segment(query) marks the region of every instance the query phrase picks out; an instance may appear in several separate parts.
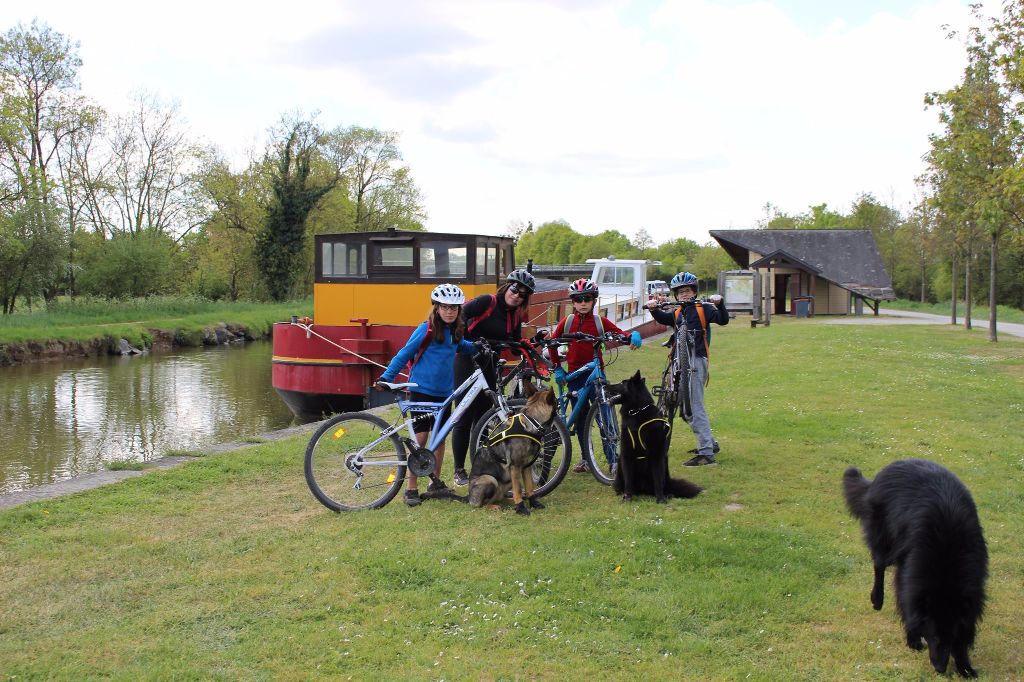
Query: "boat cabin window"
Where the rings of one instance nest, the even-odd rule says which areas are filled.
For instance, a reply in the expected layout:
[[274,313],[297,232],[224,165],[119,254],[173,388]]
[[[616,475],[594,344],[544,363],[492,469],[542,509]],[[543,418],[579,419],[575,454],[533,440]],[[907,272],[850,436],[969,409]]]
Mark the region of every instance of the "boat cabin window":
[[479,276],[495,276],[497,272],[497,248],[494,246],[478,246],[476,249],[476,274]]
[[414,266],[414,248],[411,243],[386,243],[372,242],[371,246],[372,254],[372,266],[376,268],[392,268],[406,270],[412,270]]
[[338,241],[322,243],[322,274],[326,277],[365,277],[367,264],[365,243],[349,243]]
[[465,241],[441,240],[425,240],[420,243],[419,249],[420,259],[420,276],[424,278],[464,278],[467,273],[467,247]]
[[600,271],[598,284],[613,284],[632,285],[634,282],[634,269],[630,267],[624,267],[604,266]]

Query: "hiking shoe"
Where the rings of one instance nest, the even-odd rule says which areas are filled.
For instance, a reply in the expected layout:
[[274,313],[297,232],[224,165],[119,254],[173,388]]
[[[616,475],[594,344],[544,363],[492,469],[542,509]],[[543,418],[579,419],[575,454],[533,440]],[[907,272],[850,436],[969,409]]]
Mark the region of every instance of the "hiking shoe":
[[454,471],[453,480],[454,484],[460,487],[467,486],[469,481],[467,473],[464,468],[459,468]]
[[683,466],[688,467],[713,466],[718,463],[711,457],[704,455],[697,455],[684,463]]
[[437,483],[431,482],[428,486],[426,491],[422,497],[425,499],[438,499],[447,498],[453,496],[453,493],[442,480],[438,479]]
[[[713,455],[717,455],[720,451],[720,445],[716,439],[713,444]],[[699,454],[699,448],[694,448],[687,451],[688,453],[693,454]]]
[[422,500],[418,490],[406,489],[404,496],[404,503],[411,508],[421,504]]
[[584,460],[576,464],[571,470],[575,473],[588,473],[590,470],[587,462]]

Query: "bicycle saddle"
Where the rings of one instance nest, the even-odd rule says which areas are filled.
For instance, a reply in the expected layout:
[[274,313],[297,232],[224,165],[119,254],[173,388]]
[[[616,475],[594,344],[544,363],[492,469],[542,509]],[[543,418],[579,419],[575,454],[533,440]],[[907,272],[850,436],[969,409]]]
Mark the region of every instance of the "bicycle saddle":
[[418,384],[406,382],[407,383],[394,383],[382,381],[378,381],[377,383],[383,386],[390,391],[394,392],[414,389],[418,387]]

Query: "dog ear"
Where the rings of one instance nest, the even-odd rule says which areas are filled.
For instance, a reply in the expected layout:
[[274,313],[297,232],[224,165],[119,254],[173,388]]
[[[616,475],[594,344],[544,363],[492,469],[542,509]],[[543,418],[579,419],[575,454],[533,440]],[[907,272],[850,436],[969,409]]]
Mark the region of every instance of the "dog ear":
[[533,381],[526,381],[524,384],[524,393],[526,396],[528,398],[538,392],[536,387]]
[[642,377],[639,368],[635,373],[631,379],[634,381],[641,381]]
[[546,395],[544,399],[547,404],[554,406],[556,402],[555,400],[554,391],[550,389],[546,391]]

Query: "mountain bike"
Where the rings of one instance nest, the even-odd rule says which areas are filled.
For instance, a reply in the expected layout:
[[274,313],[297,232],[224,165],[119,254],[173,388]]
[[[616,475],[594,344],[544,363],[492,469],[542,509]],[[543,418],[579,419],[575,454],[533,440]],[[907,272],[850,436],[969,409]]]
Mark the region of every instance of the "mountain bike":
[[[574,341],[586,341],[592,343],[595,349],[595,359],[567,375],[565,382],[551,382],[549,377],[535,375],[555,386],[560,419],[556,423],[561,423],[570,435],[579,431],[582,454],[596,480],[609,486],[614,478],[614,469],[618,460],[617,453],[620,433],[617,413],[614,409],[606,389],[609,383],[597,357],[597,349],[607,341],[628,344],[630,338],[612,333],[597,336],[575,333],[544,341],[543,345],[551,347]],[[481,416],[471,437],[471,446],[477,447],[484,442],[489,431],[502,422],[495,409]],[[568,389],[568,382],[580,377],[587,377],[583,387],[572,395]],[[567,450],[563,460],[567,469],[572,452]],[[514,409],[514,401],[509,400],[510,409]],[[572,402],[570,398],[575,399],[571,412],[569,407]],[[529,370],[523,370],[529,378]]]
[[[344,413],[325,421],[316,431],[307,445],[304,462],[305,479],[315,498],[334,512],[382,508],[398,494],[408,470],[417,476],[429,476],[434,483],[439,480],[433,472],[436,462],[435,450],[480,394],[488,396],[495,405],[490,411],[507,420],[514,408],[488,382],[484,369],[491,366],[494,352],[485,341],[478,341],[477,368],[448,398],[441,402],[397,401],[401,417],[391,424],[371,412]],[[441,415],[449,404],[454,404],[451,415],[441,424],[436,424],[423,448],[417,443],[414,430],[415,421]],[[536,485],[535,494],[540,497],[551,491],[560,481],[547,476]],[[389,391],[397,393],[416,388],[414,383],[382,383]],[[568,432],[558,430],[556,420],[554,431],[567,450],[569,441]],[[553,466],[549,460],[547,470]]]
[[[663,412],[671,427],[677,408],[682,419],[688,424],[692,418],[692,407],[690,397],[690,383],[696,372],[695,365],[695,330],[687,329],[684,317],[682,324],[675,328],[672,335],[665,345],[669,347],[669,359],[662,376],[661,386],[655,388],[653,392],[658,401],[657,405]],[[679,309],[694,303],[667,302],[657,305],[659,309]]]

